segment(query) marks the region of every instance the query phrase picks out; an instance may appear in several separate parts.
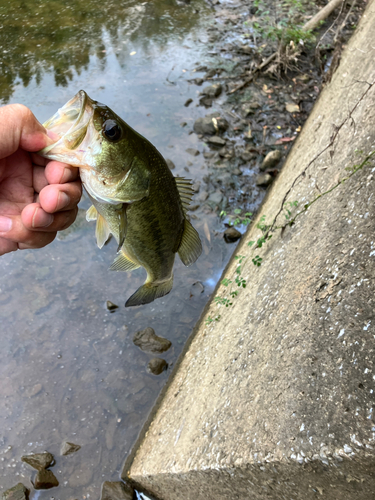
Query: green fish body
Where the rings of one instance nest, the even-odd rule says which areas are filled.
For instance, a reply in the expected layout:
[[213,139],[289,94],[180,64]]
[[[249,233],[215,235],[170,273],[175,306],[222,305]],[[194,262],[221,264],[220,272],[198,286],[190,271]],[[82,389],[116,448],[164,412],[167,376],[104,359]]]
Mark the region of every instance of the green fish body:
[[110,269],[118,271],[130,271],[142,266],[147,272],[147,280],[126,302],[125,307],[146,304],[169,293],[173,285],[173,264],[177,252],[186,267],[196,261],[202,250],[201,242],[198,234],[187,218],[186,213],[193,194],[190,181],[173,176],[163,157],[149,141],[135,131],[107,107],[90,99],[84,91],[80,92],[43,125],[57,135],[56,143],[39,152],[42,156],[79,166],[82,181],[93,203],[87,214],[87,220],[96,220],[96,232],[97,244],[101,249],[111,233],[119,245],[118,253]]

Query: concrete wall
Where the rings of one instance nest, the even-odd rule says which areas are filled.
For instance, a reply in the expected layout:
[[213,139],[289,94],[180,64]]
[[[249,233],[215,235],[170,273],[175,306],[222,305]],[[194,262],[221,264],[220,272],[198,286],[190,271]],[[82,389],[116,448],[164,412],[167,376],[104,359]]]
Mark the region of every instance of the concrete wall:
[[[313,204],[291,227],[276,231],[268,244],[254,253],[247,243],[258,238],[261,232],[253,226],[236,252],[247,257],[243,272],[248,284],[228,308],[210,305],[172,379],[143,439],[125,467],[123,477],[162,500],[187,499],[346,499],[375,499],[375,372],[374,365],[375,343],[375,191],[375,159],[374,155],[368,165],[339,187]],[[287,201],[298,200],[300,207],[331,187],[348,174],[347,169],[361,162],[375,147],[375,3],[370,3],[361,23],[345,52],[331,83],[325,88],[260,212],[269,223],[278,212],[288,191]],[[225,276],[234,280],[237,261],[233,260]],[[204,318],[221,314],[221,320],[205,327]],[[251,260],[257,253],[264,259],[260,268],[255,267]],[[279,226],[286,221],[282,212],[277,219]],[[226,289],[221,285],[216,295],[224,295]]]

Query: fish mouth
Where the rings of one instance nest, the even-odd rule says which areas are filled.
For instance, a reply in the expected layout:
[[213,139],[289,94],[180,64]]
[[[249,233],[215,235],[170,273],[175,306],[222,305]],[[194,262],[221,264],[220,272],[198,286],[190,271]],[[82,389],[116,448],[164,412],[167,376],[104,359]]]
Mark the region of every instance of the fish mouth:
[[95,168],[95,158],[101,151],[101,145],[102,139],[98,131],[95,129],[93,121],[94,109],[94,103],[89,97],[85,91],[81,90],[50,118],[50,119],[43,123],[54,143],[39,151],[40,155],[49,159],[65,162],[71,165],[86,169],[90,169]]

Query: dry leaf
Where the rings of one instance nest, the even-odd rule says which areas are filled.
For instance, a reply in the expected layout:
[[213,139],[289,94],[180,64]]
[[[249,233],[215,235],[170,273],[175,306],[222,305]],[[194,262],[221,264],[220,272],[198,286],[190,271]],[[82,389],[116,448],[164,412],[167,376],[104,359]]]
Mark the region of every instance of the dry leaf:
[[286,110],[291,113],[300,112],[299,106],[297,104],[293,103],[286,103]]

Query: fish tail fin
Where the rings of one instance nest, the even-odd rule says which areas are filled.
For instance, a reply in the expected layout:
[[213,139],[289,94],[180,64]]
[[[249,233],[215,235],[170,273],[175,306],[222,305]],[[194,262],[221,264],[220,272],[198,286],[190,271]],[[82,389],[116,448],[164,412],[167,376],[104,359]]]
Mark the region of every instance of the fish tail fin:
[[160,283],[147,283],[147,282],[143,285],[129,298],[125,304],[125,307],[137,306],[147,304],[153,301],[158,298],[162,297],[166,295],[171,291],[173,284],[173,274],[167,281]]
[[202,250],[202,246],[200,238],[198,233],[188,220],[185,217],[184,225],[184,229],[180,246],[178,250],[178,253],[184,265],[188,266],[194,263],[198,258],[201,254]]

